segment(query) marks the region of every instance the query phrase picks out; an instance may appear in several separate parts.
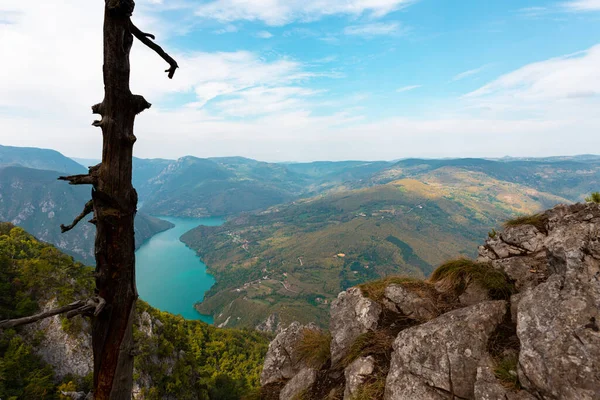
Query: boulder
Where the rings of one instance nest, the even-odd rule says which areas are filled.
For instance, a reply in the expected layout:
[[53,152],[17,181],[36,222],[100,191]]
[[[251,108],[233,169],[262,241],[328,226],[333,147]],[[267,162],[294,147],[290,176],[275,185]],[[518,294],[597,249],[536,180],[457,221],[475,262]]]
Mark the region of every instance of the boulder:
[[543,247],[544,241],[546,236],[542,233],[534,226],[525,224],[520,226],[510,227],[504,230],[500,235],[501,241],[508,245],[524,250],[529,253],[535,253]]
[[332,302],[331,309],[330,331],[332,336],[331,348],[332,364],[336,364],[346,356],[350,347],[357,337],[369,331],[377,328],[379,319],[383,308],[375,301],[363,296],[361,290],[355,287],[342,292],[338,295],[337,299]]
[[503,319],[508,304],[503,301],[491,301],[452,311],[422,325],[402,331],[395,340],[390,369],[386,382],[385,400],[446,400],[451,394],[459,398],[473,399],[477,368],[482,358],[486,357],[486,350],[489,337]]
[[303,368],[302,370],[286,383],[286,384],[280,393],[280,400],[292,400],[296,398],[303,392],[310,388],[315,382],[317,377],[317,373],[315,369],[311,368]]
[[560,276],[556,275],[543,284],[525,294],[518,305],[517,324],[517,332],[521,345],[519,360],[519,378],[524,387],[542,394],[545,398],[566,399],[600,399],[600,330],[596,321],[600,321],[600,283],[591,276],[589,282],[570,283]]
[[385,294],[384,305],[389,309],[395,312],[399,312],[411,318],[421,321],[428,321],[436,317],[440,314],[440,310],[436,307],[435,298],[426,292],[418,293],[399,284],[390,284],[385,290]]
[[265,385],[283,380],[291,379],[303,369],[307,367],[298,354],[297,349],[297,345],[302,338],[306,329],[321,331],[315,324],[303,325],[298,322],[293,322],[290,326],[280,332],[270,344],[266,355],[261,378],[261,385]]
[[355,394],[357,390],[363,383],[366,377],[374,373],[375,365],[375,359],[371,356],[366,357],[360,357],[350,364],[344,371],[346,383],[344,394],[344,400],[351,400],[353,395]]

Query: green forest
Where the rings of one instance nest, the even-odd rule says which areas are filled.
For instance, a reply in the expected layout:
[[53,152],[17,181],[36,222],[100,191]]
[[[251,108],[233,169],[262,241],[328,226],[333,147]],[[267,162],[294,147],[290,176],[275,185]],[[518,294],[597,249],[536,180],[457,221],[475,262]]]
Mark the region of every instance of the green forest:
[[[183,399],[237,399],[250,396],[258,389],[260,372],[270,337],[257,332],[228,329],[217,329],[199,321],[187,321],[180,317],[154,309],[142,301],[138,301],[136,323],[134,330],[136,354],[135,381],[146,399],[170,398]],[[75,261],[52,246],[37,240],[22,229],[7,223],[0,223],[0,320],[16,318],[37,313],[44,304],[54,300],[60,305],[87,298],[93,289],[93,269]],[[59,380],[50,364],[45,363],[36,351],[44,336],[44,332],[33,328],[12,329],[0,332],[0,399],[62,399],[61,391],[90,391],[92,376],[64,376]],[[70,320],[60,316],[63,330],[71,335],[79,335],[88,324],[80,316]]]

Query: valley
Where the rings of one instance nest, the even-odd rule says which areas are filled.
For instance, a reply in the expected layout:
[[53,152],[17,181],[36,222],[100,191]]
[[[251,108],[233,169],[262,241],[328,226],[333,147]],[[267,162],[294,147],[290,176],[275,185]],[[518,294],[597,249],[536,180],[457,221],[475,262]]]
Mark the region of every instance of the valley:
[[[540,159],[473,159],[321,162],[303,163],[267,163],[239,157],[209,158],[184,157],[177,160],[155,159],[134,159],[133,181],[139,195],[140,211],[136,220],[138,255],[138,284],[143,298],[155,306],[192,319],[201,318],[222,327],[238,327],[273,331],[295,319],[301,322],[324,321],[331,301],[340,290],[387,275],[428,276],[440,262],[460,256],[471,257],[483,237],[512,216],[531,214],[556,204],[580,201],[600,184],[600,158],[594,155]],[[93,226],[81,223],[73,232],[60,235],[59,223],[69,223],[87,201],[87,190],[55,180],[60,173],[79,173],[86,168],[55,151],[2,147],[0,163],[0,219],[20,225],[86,263],[93,264],[92,244]],[[184,223],[174,229],[171,221],[197,221],[214,222],[217,217],[227,222],[220,226],[207,226]],[[38,158],[32,164],[31,153]]]

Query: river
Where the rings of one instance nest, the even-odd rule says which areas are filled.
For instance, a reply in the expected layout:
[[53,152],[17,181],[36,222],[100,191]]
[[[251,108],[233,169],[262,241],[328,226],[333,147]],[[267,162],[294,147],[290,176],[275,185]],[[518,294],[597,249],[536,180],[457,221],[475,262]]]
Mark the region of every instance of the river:
[[223,224],[224,220],[217,218],[190,218],[158,217],[174,224],[174,228],[154,236],[136,251],[136,281],[140,298],[154,307],[191,320],[201,320],[212,325],[213,321],[212,316],[202,315],[195,310],[194,304],[203,300],[205,292],[211,288],[215,282],[214,278],[206,272],[206,266],[200,259],[195,252],[186,246],[180,239],[183,234],[199,225],[216,226]]

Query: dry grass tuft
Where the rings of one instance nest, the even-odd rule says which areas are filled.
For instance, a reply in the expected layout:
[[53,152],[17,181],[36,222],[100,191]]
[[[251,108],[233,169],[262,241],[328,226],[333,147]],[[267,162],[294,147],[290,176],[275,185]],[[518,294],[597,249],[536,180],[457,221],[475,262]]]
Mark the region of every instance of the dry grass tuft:
[[509,354],[497,361],[494,369],[494,373],[497,379],[506,387],[511,389],[516,390],[520,389],[520,384],[517,373],[518,355],[516,354]]
[[382,301],[384,297],[385,290],[389,285],[394,284],[400,284],[404,285],[409,284],[421,284],[424,282],[417,279],[404,276],[390,276],[383,279],[362,284],[357,286],[362,290],[363,295],[375,301]]
[[453,291],[458,295],[462,294],[471,283],[477,283],[487,290],[492,299],[508,299],[515,291],[514,285],[509,281],[507,276],[501,271],[494,269],[490,264],[484,263],[480,263],[464,258],[449,261],[443,264],[434,271],[430,278],[430,282],[435,283],[443,290],[449,291]]
[[389,359],[392,349],[392,345],[395,337],[385,330],[381,330],[379,331],[370,331],[357,337],[357,338],[352,345],[346,357],[342,360],[342,364],[345,368],[360,357],[368,356],[370,355],[380,359]]
[[311,366],[318,369],[324,366],[330,359],[330,354],[331,335],[327,332],[309,329],[304,329],[302,338],[297,345],[296,350],[301,360],[302,360]]
[[519,216],[509,220],[504,223],[504,227],[513,227],[525,225],[531,225],[537,228],[539,231],[544,233],[547,232],[546,224],[547,222],[547,217],[543,214],[540,213],[527,216]]
[[385,375],[377,375],[375,379],[360,386],[358,390],[351,398],[353,400],[379,400],[384,398],[386,379]]

